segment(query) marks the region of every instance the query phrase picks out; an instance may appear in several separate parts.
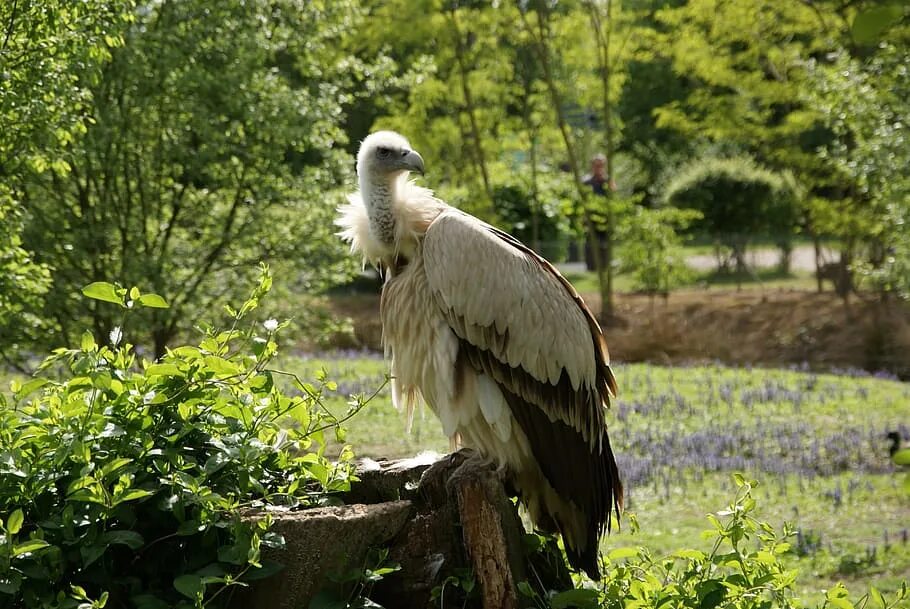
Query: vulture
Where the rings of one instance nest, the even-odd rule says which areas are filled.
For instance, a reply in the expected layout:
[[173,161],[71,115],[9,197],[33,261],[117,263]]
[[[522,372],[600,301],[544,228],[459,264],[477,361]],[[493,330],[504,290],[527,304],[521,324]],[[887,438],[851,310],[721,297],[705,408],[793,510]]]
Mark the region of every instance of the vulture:
[[506,482],[516,491],[537,528],[562,535],[570,565],[599,580],[598,547],[602,534],[610,529],[612,512],[619,516],[624,496],[605,422],[605,409],[617,389],[601,327],[572,286],[551,264],[510,235],[449,205],[409,179],[410,172],[424,174],[424,161],[403,136],[387,130],[366,136],[359,149],[356,164],[359,188],[338,211],[339,235],[384,276],[380,308],[383,346],[391,364],[391,390],[394,403],[411,411],[420,397],[440,420],[445,434],[496,466]]

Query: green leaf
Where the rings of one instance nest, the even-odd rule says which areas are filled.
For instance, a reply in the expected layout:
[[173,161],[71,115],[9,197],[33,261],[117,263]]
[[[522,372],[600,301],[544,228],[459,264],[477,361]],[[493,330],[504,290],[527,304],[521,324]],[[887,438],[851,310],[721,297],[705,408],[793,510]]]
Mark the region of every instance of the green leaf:
[[146,368],[146,376],[177,376],[181,375],[181,371],[177,365],[170,363],[160,363],[156,364],[152,364]]
[[107,548],[106,545],[95,544],[97,545],[84,545],[80,547],[80,555],[82,559],[82,564],[83,568],[86,568],[98,560],[103,555]]
[[634,547],[621,547],[610,551],[606,556],[612,561],[614,561],[637,556],[639,552],[638,548]]
[[893,462],[898,465],[910,465],[910,448],[907,448],[896,451],[892,457]]
[[7,524],[7,531],[13,535],[19,533],[24,522],[24,515],[22,509],[16,509],[9,517]]
[[90,298],[107,302],[123,305],[123,299],[117,293],[118,288],[114,285],[106,282],[93,282],[82,289],[83,295]]
[[134,301],[140,298],[141,293],[138,287],[134,286],[130,288],[129,293],[129,298]]
[[135,531],[125,530],[107,531],[102,535],[101,539],[109,545],[114,545],[116,544],[125,545],[134,550],[141,548],[144,544],[144,539],[142,535]]
[[189,598],[194,600],[202,594],[204,590],[204,586],[200,577],[194,574],[187,574],[178,577],[174,580],[173,585],[180,593]]
[[132,604],[135,605],[136,609],[168,609],[172,606],[155,596],[150,594],[143,594],[131,597]]
[[17,557],[27,553],[31,553],[51,545],[47,542],[40,539],[33,539],[17,545],[14,545],[12,551],[12,556]]
[[17,399],[23,399],[38,389],[46,385],[49,381],[44,378],[34,378],[21,385],[15,392]]
[[96,348],[96,344],[93,336],[90,332],[86,331],[82,334],[81,343],[81,349],[84,351],[92,351]]
[[334,591],[328,590],[322,590],[309,601],[308,609],[346,609],[347,603],[345,599],[339,597]]
[[525,596],[531,598],[537,597],[537,595],[530,585],[527,581],[523,581],[518,583],[517,587],[520,593]]
[[726,595],[726,591],[722,586],[709,592],[702,597],[699,609],[713,609],[722,603]]
[[688,549],[677,550],[672,556],[683,559],[698,560],[703,560],[708,556],[703,552],[698,550]]
[[240,374],[243,370],[241,368],[232,362],[217,356],[212,355],[204,357],[205,363],[207,368],[216,374],[232,376]]
[[109,462],[100,469],[101,479],[105,479],[109,476],[133,461],[129,458],[118,458]]
[[870,599],[873,603],[873,607],[877,609],[885,609],[887,605],[885,600],[883,596],[880,591],[874,587],[870,587],[869,595]]
[[142,306],[152,308],[169,308],[169,305],[165,299],[157,294],[149,293],[141,295],[138,299],[138,303]]
[[20,589],[22,582],[22,575],[14,570],[9,570],[6,574],[0,575],[0,594],[15,595]]
[[206,528],[196,520],[188,520],[180,524],[176,532],[178,536],[186,536],[195,535]]
[[830,605],[839,609],[855,609],[853,603],[847,598],[828,598],[827,601]]
[[899,21],[904,11],[898,2],[888,5],[871,7],[858,13],[854,18],[851,29],[851,34],[856,42],[862,44],[873,44],[879,41],[886,30]]
[[588,589],[575,589],[558,593],[550,599],[550,606],[554,609],[565,609],[571,607],[577,607],[583,609],[591,608],[593,609],[598,606],[599,594],[598,590]]
[[121,493],[118,493],[114,496],[112,505],[115,506],[125,502],[132,501],[146,497],[153,494],[152,492],[142,489],[133,488]]
[[285,564],[275,561],[267,560],[263,560],[261,568],[254,568],[247,572],[243,579],[246,581],[254,581],[267,578],[281,571],[285,568]]

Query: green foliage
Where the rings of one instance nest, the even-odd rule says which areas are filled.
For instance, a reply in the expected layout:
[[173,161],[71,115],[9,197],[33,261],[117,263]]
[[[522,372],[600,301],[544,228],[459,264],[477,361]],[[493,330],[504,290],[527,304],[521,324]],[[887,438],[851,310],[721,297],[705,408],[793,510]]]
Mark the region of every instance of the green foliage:
[[[455,575],[450,575],[439,585],[433,588],[431,592],[431,600],[441,608],[452,606],[452,598],[464,598],[463,606],[467,605],[469,599],[476,598],[478,591],[476,576],[471,569],[462,568],[454,570]],[[448,605],[446,600],[448,597],[449,600]]]
[[812,219],[820,229],[841,239],[849,255],[861,254],[865,245],[865,255],[851,261],[855,273],[871,287],[910,298],[910,188],[910,178],[902,168],[910,164],[910,142],[905,132],[910,120],[910,110],[906,101],[910,90],[907,66],[910,56],[906,44],[881,43],[877,56],[862,61],[841,53],[831,58],[829,64],[811,63],[812,86],[803,94],[808,102],[818,109],[833,138],[818,150],[818,155],[833,166],[847,187],[837,200],[816,200],[811,207]]
[[345,573],[334,576],[330,576],[331,584],[318,592],[310,601],[307,609],[384,609],[381,605],[370,599],[373,587],[385,577],[400,570],[400,565],[388,560],[388,549],[370,549],[361,568],[352,569]]
[[701,219],[692,227],[706,233],[719,242],[732,248],[739,266],[744,266],[742,258],[750,238],[761,235],[780,235],[794,233],[797,219],[797,193],[792,178],[784,174],[778,174],[761,167],[748,157],[710,158],[696,160],[680,169],[667,185],[663,198],[666,203],[682,209],[694,209],[701,213]]
[[4,197],[5,187],[0,184],[0,233],[6,237],[0,248],[0,356],[7,360],[15,358],[15,352],[25,344],[42,325],[42,320],[39,313],[44,303],[44,297],[50,286],[50,273],[47,267],[36,262],[31,254],[22,247],[21,236],[21,213]]
[[127,284],[142,283],[168,299],[172,307],[141,312],[150,336],[136,336],[136,341],[151,343],[159,356],[174,336],[189,331],[195,318],[221,299],[242,298],[242,287],[258,261],[295,263],[300,290],[315,291],[350,273],[354,265],[333,233],[333,210],[343,197],[337,186],[349,178],[347,157],[337,144],[346,140],[340,127],[350,74],[337,43],[356,17],[349,2],[313,3],[232,0],[216,3],[197,1],[152,3],[139,12],[97,79],[87,82],[91,125],[60,155],[71,171],[34,171],[22,187],[31,212],[23,238],[25,247],[53,269],[54,279],[45,313],[70,341],[89,322],[97,332],[113,323],[109,308],[88,305],[77,296],[80,287],[107,276]]
[[635,289],[649,293],[666,295],[674,288],[687,282],[691,277],[691,272],[687,265],[682,246],[683,240],[681,234],[690,224],[701,217],[701,212],[668,207],[653,209],[636,206],[633,213],[624,218],[619,230],[622,247],[620,256],[622,270],[633,274]]
[[[794,594],[797,571],[787,568],[782,559],[792,549],[788,540],[794,533],[787,524],[780,532],[756,517],[756,501],[753,496],[756,481],[747,481],[741,474],[733,474],[738,490],[733,501],[726,509],[706,516],[712,527],[704,532],[704,538],[713,542],[709,551],[686,548],[655,558],[646,548],[618,547],[601,556],[604,577],[599,583],[583,582],[581,587],[565,591],[541,590],[526,582],[518,587],[540,609],[561,609],[572,607],[583,609],[607,609],[675,607],[697,609],[797,609],[805,606]],[[873,588],[856,603],[850,601],[847,589],[840,583],[826,591],[822,609],[898,609],[909,597],[906,585],[890,600]]]
[[67,172],[69,167],[61,152],[85,131],[90,94],[85,85],[95,80],[112,50],[122,44],[121,35],[130,18],[131,1],[88,0],[76,3],[65,0],[15,0],[0,3],[0,166],[0,232],[4,237],[0,245],[0,355],[7,361],[16,360],[18,351],[47,329],[41,312],[50,285],[49,268],[36,257],[36,248],[22,240],[23,223],[28,220],[23,203],[23,181],[34,171]]
[[338,420],[320,408],[324,393],[335,389],[322,375],[314,385],[293,378],[296,392],[286,393],[277,382],[283,373],[268,367],[277,350],[276,334],[287,325],[271,319],[260,327],[250,317],[272,284],[268,269],[263,267],[258,284],[225,331],[206,326],[200,345],[176,347],[155,363],[143,359],[121,338],[135,308],[167,306],[159,296],[103,283],[92,284],[84,290],[89,297],[119,304],[123,322],[109,334],[111,346],[102,346],[90,332],[83,333],[80,348],[58,349],[42,365],[39,375],[25,382],[12,382],[11,394],[0,396],[0,513],[3,521],[0,538],[0,607],[137,607],[141,608],[222,606],[229,596],[225,590],[274,573],[279,566],[261,559],[262,548],[282,546],[284,540],[269,531],[270,516],[242,517],[249,509],[275,505],[294,507],[325,503],[348,486],[351,452],[345,447],[337,464],[325,458],[326,432],[336,428]]
[[880,5],[867,7],[860,11],[854,16],[851,26],[851,34],[854,40],[860,44],[870,45],[878,42],[890,27],[895,25],[905,13],[906,9],[900,2],[886,2]]
[[538,252],[550,261],[559,261],[565,256],[568,239],[570,235],[570,227],[565,212],[571,201],[571,186],[560,175],[558,180],[538,179],[538,189],[537,194],[528,191],[528,184],[523,182],[515,182],[494,187],[494,210],[500,219],[499,226],[529,246],[537,248]]
[[131,17],[133,0],[87,0],[74,3],[67,0],[14,0],[0,4],[0,123],[0,177],[17,179],[26,167],[67,172],[67,164],[59,153],[86,129],[87,110],[92,95],[85,85],[96,80],[100,69],[110,57],[111,50],[123,44],[122,34]]

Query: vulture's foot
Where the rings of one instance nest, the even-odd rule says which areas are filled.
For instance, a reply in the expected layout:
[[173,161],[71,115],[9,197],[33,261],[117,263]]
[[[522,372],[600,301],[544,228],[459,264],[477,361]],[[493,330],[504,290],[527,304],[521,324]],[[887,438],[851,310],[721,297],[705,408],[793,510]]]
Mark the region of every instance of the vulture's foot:
[[447,467],[454,472],[467,462],[476,460],[481,456],[473,449],[463,447],[449,454],[436,463],[447,462]]
[[432,502],[433,497],[440,499],[450,494],[452,485],[462,479],[472,477],[484,477],[495,475],[500,481],[504,480],[505,472],[495,468],[490,460],[473,449],[463,448],[441,458],[427,469],[421,477],[419,485],[420,491],[425,499]]
[[447,482],[464,464],[476,458],[476,453],[473,449],[462,448],[443,457],[434,463],[422,474],[419,484],[419,491],[423,498],[431,505],[444,503],[447,492]]

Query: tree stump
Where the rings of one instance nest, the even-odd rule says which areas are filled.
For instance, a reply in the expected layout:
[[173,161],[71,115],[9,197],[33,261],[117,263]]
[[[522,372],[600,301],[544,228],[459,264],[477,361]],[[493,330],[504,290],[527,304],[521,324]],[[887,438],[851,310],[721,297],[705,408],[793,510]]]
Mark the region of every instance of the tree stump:
[[[370,546],[388,548],[388,560],[400,564],[400,570],[385,577],[374,586],[369,598],[390,609],[462,608],[515,609],[531,605],[531,600],[521,596],[516,586],[527,579],[528,568],[523,549],[524,530],[515,507],[494,470],[465,449],[430,464],[428,460],[362,461],[358,470],[359,479],[345,499],[368,502],[336,508],[293,512],[286,516],[272,513],[276,529],[285,536],[286,549],[268,556],[287,565],[282,574],[257,583],[232,606],[247,609],[305,608],[321,587],[330,583],[328,578],[361,565]],[[472,572],[476,586],[469,598],[448,583],[444,605],[432,594],[452,576],[461,577]]]

